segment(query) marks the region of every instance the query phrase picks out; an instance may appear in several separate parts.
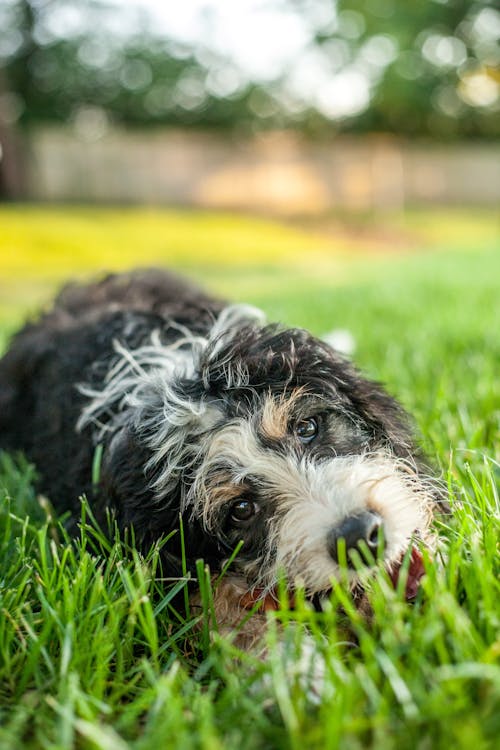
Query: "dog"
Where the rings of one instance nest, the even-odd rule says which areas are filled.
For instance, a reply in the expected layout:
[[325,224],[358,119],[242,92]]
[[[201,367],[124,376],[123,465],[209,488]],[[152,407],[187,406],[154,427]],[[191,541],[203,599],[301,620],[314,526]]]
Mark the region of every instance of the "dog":
[[[52,309],[17,333],[0,362],[0,449],[24,452],[39,471],[39,489],[50,498],[57,511],[71,511],[74,525],[80,517],[80,497],[85,494],[99,523],[111,512],[120,530],[133,529],[136,546],[143,552],[181,527],[160,549],[163,570],[170,576],[195,575],[197,559],[203,559],[215,577],[232,561],[215,594],[215,613],[221,629],[236,634],[237,645],[251,650],[263,635],[267,609],[277,609],[277,585],[284,578],[291,593],[299,586],[314,603],[331,590],[332,580],[346,575],[353,590],[360,586],[359,562],[365,568],[384,566],[395,580],[405,555],[410,558],[406,595],[414,598],[424,569],[417,542],[430,543],[430,520],[439,503],[436,481],[414,439],[408,415],[383,387],[360,374],[342,355],[307,331],[266,322],[262,312],[250,306],[225,304],[165,270],[149,269],[108,276],[87,285],[71,284],[62,289]],[[92,478],[98,446],[101,458],[98,481]],[[200,604],[196,591],[191,598],[193,606]]]

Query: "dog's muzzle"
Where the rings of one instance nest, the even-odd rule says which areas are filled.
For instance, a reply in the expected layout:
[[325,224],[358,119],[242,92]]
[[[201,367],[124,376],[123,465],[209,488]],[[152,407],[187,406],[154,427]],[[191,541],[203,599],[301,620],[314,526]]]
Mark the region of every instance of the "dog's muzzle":
[[339,562],[339,541],[344,539],[347,564],[353,568],[353,563],[349,553],[354,550],[358,551],[364,561],[369,562],[362,554],[367,551],[369,557],[372,556],[375,560],[380,553],[381,555],[383,523],[382,517],[374,512],[368,511],[346,518],[337,526],[330,530],[327,536],[327,546],[329,554],[335,562]]

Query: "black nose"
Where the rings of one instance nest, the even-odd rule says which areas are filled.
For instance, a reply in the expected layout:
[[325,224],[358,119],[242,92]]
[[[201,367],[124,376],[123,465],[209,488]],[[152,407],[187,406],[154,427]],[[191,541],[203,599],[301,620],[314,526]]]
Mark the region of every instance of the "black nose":
[[349,567],[353,567],[348,553],[351,550],[357,549],[362,554],[364,545],[375,559],[379,550],[379,540],[380,532],[383,526],[383,522],[380,515],[371,511],[367,511],[355,516],[347,518],[329,532],[327,538],[327,546],[330,555],[335,562],[339,562],[338,549],[338,544],[340,539],[345,540],[345,544],[347,560]]

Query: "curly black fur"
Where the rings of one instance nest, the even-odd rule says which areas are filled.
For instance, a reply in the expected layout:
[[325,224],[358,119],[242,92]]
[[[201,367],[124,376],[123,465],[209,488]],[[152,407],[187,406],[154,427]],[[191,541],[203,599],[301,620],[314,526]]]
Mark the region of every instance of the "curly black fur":
[[115,354],[112,343],[116,338],[132,350],[147,339],[153,330],[161,328],[166,338],[177,338],[179,333],[170,329],[170,321],[189,326],[196,332],[205,333],[223,308],[223,303],[210,299],[188,283],[170,274],[153,270],[144,270],[132,274],[110,275],[99,282],[87,285],[68,284],[59,294],[52,309],[35,322],[27,325],[15,336],[8,351],[0,361],[0,450],[22,450],[37,467],[40,475],[39,489],[49,496],[58,510],[72,510],[79,518],[80,496],[84,494],[90,499],[94,496],[91,480],[91,469],[95,447],[88,429],[79,435],[74,429],[86,399],[78,390],[77,383],[88,382],[96,385],[102,380]]
[[[40,488],[60,511],[70,510],[75,518],[79,518],[79,497],[86,494],[101,522],[106,508],[111,508],[121,529],[133,526],[139,545],[144,549],[177,527],[182,514],[189,568],[203,556],[217,570],[238,538],[246,539],[242,558],[248,578],[252,560],[269,563],[271,553],[264,543],[272,518],[282,513],[280,494],[270,480],[234,467],[235,459],[211,457],[208,469],[209,435],[217,436],[227,425],[250,424],[255,438],[254,452],[268,450],[270,456],[284,455],[309,472],[326,460],[384,453],[397,462],[408,462],[417,476],[423,470],[405,413],[381,386],[361,376],[342,356],[303,330],[260,324],[244,313],[218,330],[217,323],[226,306],[178,278],[158,269],[111,276],[85,286],[71,285],[62,290],[53,308],[15,336],[0,363],[0,449],[22,451],[38,466]],[[226,480],[241,488],[241,496],[256,498],[260,512],[253,525],[243,528],[229,522],[231,502],[220,502],[213,517],[196,509],[197,498],[210,494],[207,487],[220,494]],[[297,399],[293,414],[283,435],[267,435],[257,418],[267,398],[277,404],[294,393]],[[110,373],[121,361],[123,379],[137,377],[137,394],[115,393],[102,407],[82,418],[92,399],[109,387]],[[157,339],[152,357],[176,351],[190,363],[161,378],[161,364],[148,364],[146,350],[155,331]],[[320,425],[320,435],[311,447],[300,445],[291,425],[313,413]],[[96,442],[104,446],[100,485],[92,487],[92,465]],[[159,381],[144,385],[142,372],[160,371]],[[179,560],[180,550],[173,543],[168,546],[169,563]],[[125,353],[146,352],[130,366]],[[198,487],[200,467],[204,467],[203,488]],[[163,455],[159,434],[171,453]]]

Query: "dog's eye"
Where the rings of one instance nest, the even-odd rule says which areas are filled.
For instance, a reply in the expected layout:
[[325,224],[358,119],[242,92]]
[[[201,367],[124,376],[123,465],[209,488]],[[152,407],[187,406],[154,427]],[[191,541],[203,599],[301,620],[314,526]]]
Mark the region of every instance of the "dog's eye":
[[297,436],[302,443],[307,444],[313,441],[317,435],[319,428],[317,418],[312,417],[299,421],[295,426],[295,432]]
[[257,506],[252,500],[241,499],[234,503],[231,509],[231,520],[238,522],[245,522],[250,520],[254,516],[257,511]]

